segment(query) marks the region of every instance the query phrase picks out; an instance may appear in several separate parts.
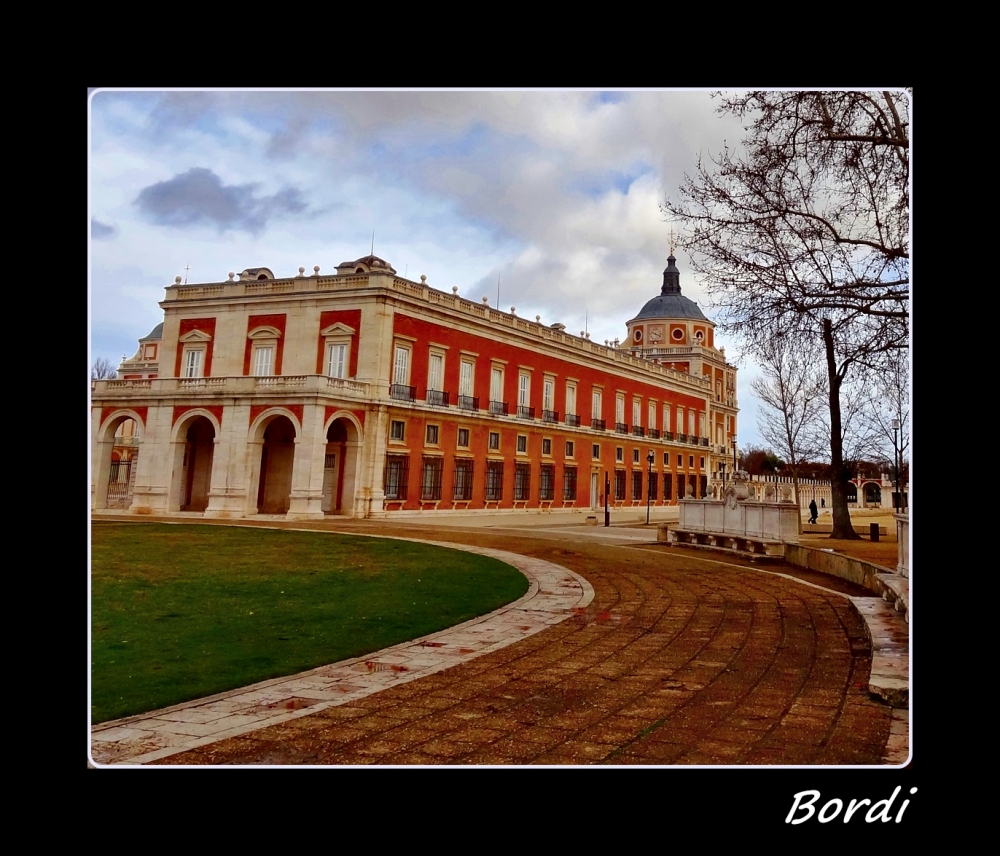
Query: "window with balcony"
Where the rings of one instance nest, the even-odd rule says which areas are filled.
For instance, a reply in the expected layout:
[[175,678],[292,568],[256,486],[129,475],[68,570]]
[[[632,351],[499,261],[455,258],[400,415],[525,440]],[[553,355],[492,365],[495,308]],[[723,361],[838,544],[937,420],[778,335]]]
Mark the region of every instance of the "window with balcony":
[[390,387],[390,395],[393,399],[407,401],[415,401],[415,387],[410,385],[411,348],[407,345],[396,344],[394,354],[393,381]]
[[460,371],[458,405],[459,409],[472,410],[478,410],[479,406],[479,400],[473,395],[474,367],[474,362],[467,359],[463,359],[460,364]]
[[203,372],[204,356],[205,350],[201,348],[185,348],[183,366],[184,378],[199,378],[203,376]]
[[274,374],[274,354],[275,348],[270,345],[255,345],[253,349],[253,374],[258,377],[266,377]]

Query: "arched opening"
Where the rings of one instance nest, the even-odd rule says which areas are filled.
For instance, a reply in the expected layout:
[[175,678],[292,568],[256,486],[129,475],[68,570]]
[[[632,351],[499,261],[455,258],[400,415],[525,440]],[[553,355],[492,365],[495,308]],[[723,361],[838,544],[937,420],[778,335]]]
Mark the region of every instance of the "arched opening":
[[98,433],[93,451],[93,505],[94,509],[113,508],[127,509],[131,506],[137,473],[139,446],[141,441],[142,423],[130,413],[120,413],[109,419]]
[[881,502],[881,491],[880,487],[877,483],[870,482],[864,485],[865,506],[880,506]]
[[130,417],[125,417],[120,421],[115,429],[112,442],[110,466],[107,484],[107,508],[128,508],[131,503],[137,466],[138,446],[140,431],[140,422]]
[[285,415],[277,415],[271,419],[264,430],[261,452],[256,508],[258,513],[267,514],[285,514],[289,510],[295,447],[295,427]]
[[328,428],[324,467],[322,509],[324,513],[352,515],[353,511],[357,465],[357,457],[360,450],[360,440],[358,430],[354,423],[348,419],[342,417],[333,420]]
[[183,457],[178,475],[180,486],[179,509],[183,511],[203,512],[207,509],[214,453],[215,430],[210,420],[203,416],[197,416],[190,421],[183,433],[184,439]]
[[262,273],[258,275],[257,279],[260,280],[267,280],[268,278],[266,274]]

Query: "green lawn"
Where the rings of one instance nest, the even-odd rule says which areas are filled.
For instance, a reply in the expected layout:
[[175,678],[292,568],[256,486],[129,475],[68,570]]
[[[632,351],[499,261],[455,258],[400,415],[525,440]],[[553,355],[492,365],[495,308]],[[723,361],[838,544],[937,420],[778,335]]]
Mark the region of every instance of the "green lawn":
[[465,552],[393,540],[328,534],[203,525],[94,522],[92,528],[92,714],[94,723],[149,710],[357,656],[445,628],[490,611],[523,595],[528,582],[521,573],[499,561]]

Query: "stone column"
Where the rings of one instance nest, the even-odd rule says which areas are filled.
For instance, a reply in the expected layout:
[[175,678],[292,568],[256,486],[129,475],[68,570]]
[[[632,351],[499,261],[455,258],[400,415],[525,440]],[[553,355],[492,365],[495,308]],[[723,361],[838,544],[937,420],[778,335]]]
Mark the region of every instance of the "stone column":
[[301,435],[295,438],[295,447],[289,508],[285,516],[289,519],[323,519],[322,501],[323,472],[326,449],[326,438],[323,425],[324,407],[316,404],[305,404],[303,410]]
[[232,403],[224,406],[219,435],[215,439],[213,466],[209,496],[205,517],[232,518],[244,516],[247,512],[247,480],[249,469],[248,453],[249,405]]
[[136,476],[132,503],[129,510],[136,514],[163,513],[168,510],[168,498],[174,466],[170,437],[173,409],[172,403],[161,406],[149,406],[138,449]]

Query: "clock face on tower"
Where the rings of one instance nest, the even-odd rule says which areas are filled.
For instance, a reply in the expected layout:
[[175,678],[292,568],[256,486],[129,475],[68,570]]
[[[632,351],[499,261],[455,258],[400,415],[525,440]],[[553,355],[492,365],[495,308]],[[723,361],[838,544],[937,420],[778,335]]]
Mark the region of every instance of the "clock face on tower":
[[663,330],[662,326],[652,326],[649,331],[649,338],[650,342],[658,342],[662,341],[663,337]]

